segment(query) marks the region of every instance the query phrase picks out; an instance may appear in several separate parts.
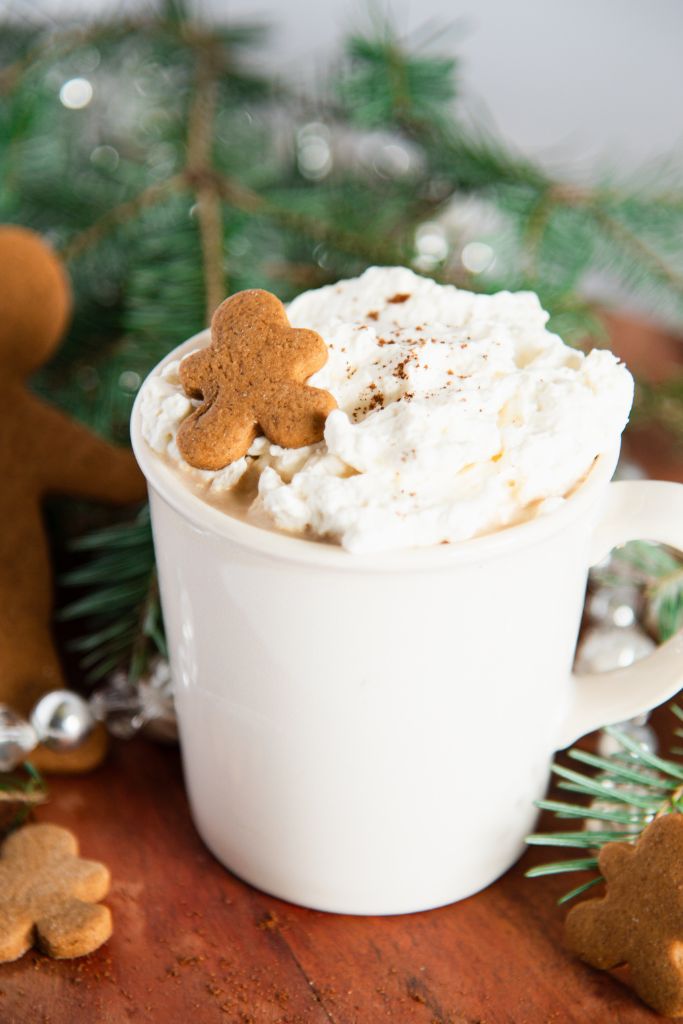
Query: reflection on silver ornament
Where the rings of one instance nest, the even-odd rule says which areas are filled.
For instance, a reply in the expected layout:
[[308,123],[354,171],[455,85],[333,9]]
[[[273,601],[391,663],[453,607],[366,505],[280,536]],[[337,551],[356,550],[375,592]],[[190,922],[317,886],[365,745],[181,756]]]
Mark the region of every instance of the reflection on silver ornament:
[[642,588],[628,583],[607,587],[598,587],[589,593],[586,603],[586,611],[590,619],[597,624],[622,628],[634,625],[642,615],[644,603]]
[[621,628],[611,625],[589,627],[586,631],[577,651],[575,668],[578,673],[597,673],[627,667],[651,653],[656,646],[653,640],[637,625]]
[[22,762],[38,743],[38,739],[34,728],[23,718],[6,705],[0,705],[0,772],[11,772]]
[[75,748],[85,740],[92,730],[96,720],[86,700],[76,693],[68,690],[55,690],[44,695],[34,707],[31,716],[31,723],[41,743],[53,750],[63,751]]
[[65,751],[77,747],[87,738],[98,720],[104,722],[111,734],[125,739],[141,732],[163,742],[174,742],[178,739],[170,668],[167,659],[158,658],[150,665],[147,675],[133,684],[124,672],[115,673],[105,687],[95,692],[89,700],[70,690],[55,690],[44,695],[33,708],[29,722],[10,708],[0,703],[0,772],[9,772],[28,759],[32,750],[40,743],[56,751]]

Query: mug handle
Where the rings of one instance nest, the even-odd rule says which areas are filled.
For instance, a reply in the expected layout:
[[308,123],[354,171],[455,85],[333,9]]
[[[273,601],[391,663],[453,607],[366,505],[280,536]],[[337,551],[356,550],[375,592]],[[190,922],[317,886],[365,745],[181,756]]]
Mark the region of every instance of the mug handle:
[[[683,629],[649,656],[626,668],[597,674],[573,675],[569,709],[563,725],[558,749],[562,749],[583,735],[603,726],[627,720],[653,708],[676,694],[683,684]],[[651,540],[669,545],[683,551],[683,484],[658,481],[624,481],[610,484],[602,518],[593,537],[590,552],[590,566],[602,560],[612,548],[635,539]]]

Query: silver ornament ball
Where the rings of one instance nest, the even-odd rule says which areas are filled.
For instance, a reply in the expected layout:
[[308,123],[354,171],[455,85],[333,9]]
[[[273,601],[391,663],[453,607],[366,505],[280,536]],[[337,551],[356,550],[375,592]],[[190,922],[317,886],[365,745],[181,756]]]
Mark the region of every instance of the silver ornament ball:
[[578,673],[599,673],[626,667],[648,655],[655,649],[656,645],[644,631],[636,625],[621,627],[611,625],[591,626],[585,632],[577,651],[575,667]]
[[68,750],[78,746],[84,741],[92,730],[95,723],[94,717],[87,702],[79,694],[68,690],[55,690],[42,697],[35,706],[31,714],[31,723],[40,741],[52,750],[61,751]]
[[586,610],[590,619],[596,624],[622,628],[630,627],[637,623],[643,612],[644,600],[641,588],[628,583],[612,586],[598,587],[591,589],[586,602]]
[[30,723],[6,705],[0,703],[0,772],[10,772],[23,762],[38,743],[38,738],[34,729]]

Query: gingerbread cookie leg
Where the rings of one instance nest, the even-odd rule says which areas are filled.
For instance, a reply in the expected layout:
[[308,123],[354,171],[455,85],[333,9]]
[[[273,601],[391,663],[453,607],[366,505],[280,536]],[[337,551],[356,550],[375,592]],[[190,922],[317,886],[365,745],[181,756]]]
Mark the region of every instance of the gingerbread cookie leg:
[[624,962],[623,946],[624,940],[620,930],[612,919],[603,913],[603,901],[594,899],[585,901],[572,908],[566,920],[565,933],[567,944],[582,960],[600,969],[609,970]]
[[53,958],[70,958],[83,956],[92,952],[109,939],[112,933],[112,922],[110,910],[103,905],[86,903],[75,899],[60,904],[50,913],[38,919],[35,924],[37,943],[42,951]]
[[681,974],[683,967],[681,954],[683,943],[672,943],[668,950],[655,950],[649,960],[645,959],[630,967],[630,981],[641,999],[662,1015],[670,1017],[680,1017],[683,1013],[683,996],[681,982]]
[[28,910],[19,906],[9,906],[5,908],[0,908],[0,963],[15,961],[33,946],[34,928],[33,916]]
[[101,764],[107,753],[109,744],[108,735],[102,723],[97,723],[92,731],[86,739],[76,747],[70,750],[55,751],[41,744],[32,751],[29,758],[30,762],[43,774],[50,775],[84,774],[93,770]]
[[177,435],[178,448],[187,462],[196,467],[200,466],[206,469],[218,469],[243,456],[258,433],[255,416],[247,410],[233,410],[218,401],[211,405],[204,405],[193,413],[182,423]]
[[[46,625],[24,620],[12,623],[12,635],[6,638],[0,625],[0,701],[19,713],[27,717],[38,700],[49,691],[68,687],[54,645],[50,630]],[[74,750],[54,751],[40,744],[31,754],[29,759],[39,771],[48,774],[66,774],[87,772],[97,767],[105,757],[108,745],[106,730],[99,722],[88,738]]]
[[15,711],[26,716],[38,700],[49,690],[65,688],[66,684],[49,628],[39,623],[24,621],[15,624],[11,636],[6,638],[4,629],[0,628],[0,701],[7,704]]

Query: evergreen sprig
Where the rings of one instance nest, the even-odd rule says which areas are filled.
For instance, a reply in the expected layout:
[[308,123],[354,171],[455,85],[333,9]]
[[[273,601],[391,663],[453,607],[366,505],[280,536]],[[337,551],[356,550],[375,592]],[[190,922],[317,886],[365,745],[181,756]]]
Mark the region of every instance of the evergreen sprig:
[[336,86],[342,104],[352,122],[368,128],[391,126],[411,130],[425,124],[433,126],[446,120],[449,115],[448,108],[456,94],[455,73],[457,66],[456,59],[416,53],[401,43],[389,23],[377,28],[373,37],[352,35],[346,43],[346,64]]
[[[609,757],[602,757],[580,749],[571,749],[568,757],[597,771],[590,775],[554,763],[552,772],[561,779],[557,787],[590,800],[589,804],[545,799],[536,802],[539,809],[552,812],[558,820],[572,819],[583,822],[582,830],[533,834],[527,837],[527,844],[580,850],[585,855],[571,859],[554,861],[533,867],[526,872],[528,878],[588,871],[599,872],[596,876],[565,893],[558,902],[565,903],[603,881],[599,871],[597,852],[606,844],[615,841],[635,843],[643,831],[654,818],[670,813],[683,813],[683,763],[656,756],[615,726],[605,730],[620,746],[620,750]],[[683,711],[674,704],[671,710],[683,722]],[[605,828],[596,827],[596,823],[605,823]]]
[[84,634],[71,642],[70,647],[78,653],[88,681],[94,683],[115,669],[125,667],[130,681],[135,682],[145,670],[151,659],[156,653],[167,654],[158,591],[149,513],[146,506],[132,524],[125,523],[92,532],[76,540],[72,545],[73,551],[87,556],[80,566],[64,574],[61,581],[64,586],[82,589],[82,595],[61,608],[60,617],[63,621],[78,620],[88,628]]
[[26,761],[15,772],[2,774],[0,778],[0,834],[7,832],[24,823],[34,807],[46,801],[47,797],[47,787],[41,774],[30,761]]

